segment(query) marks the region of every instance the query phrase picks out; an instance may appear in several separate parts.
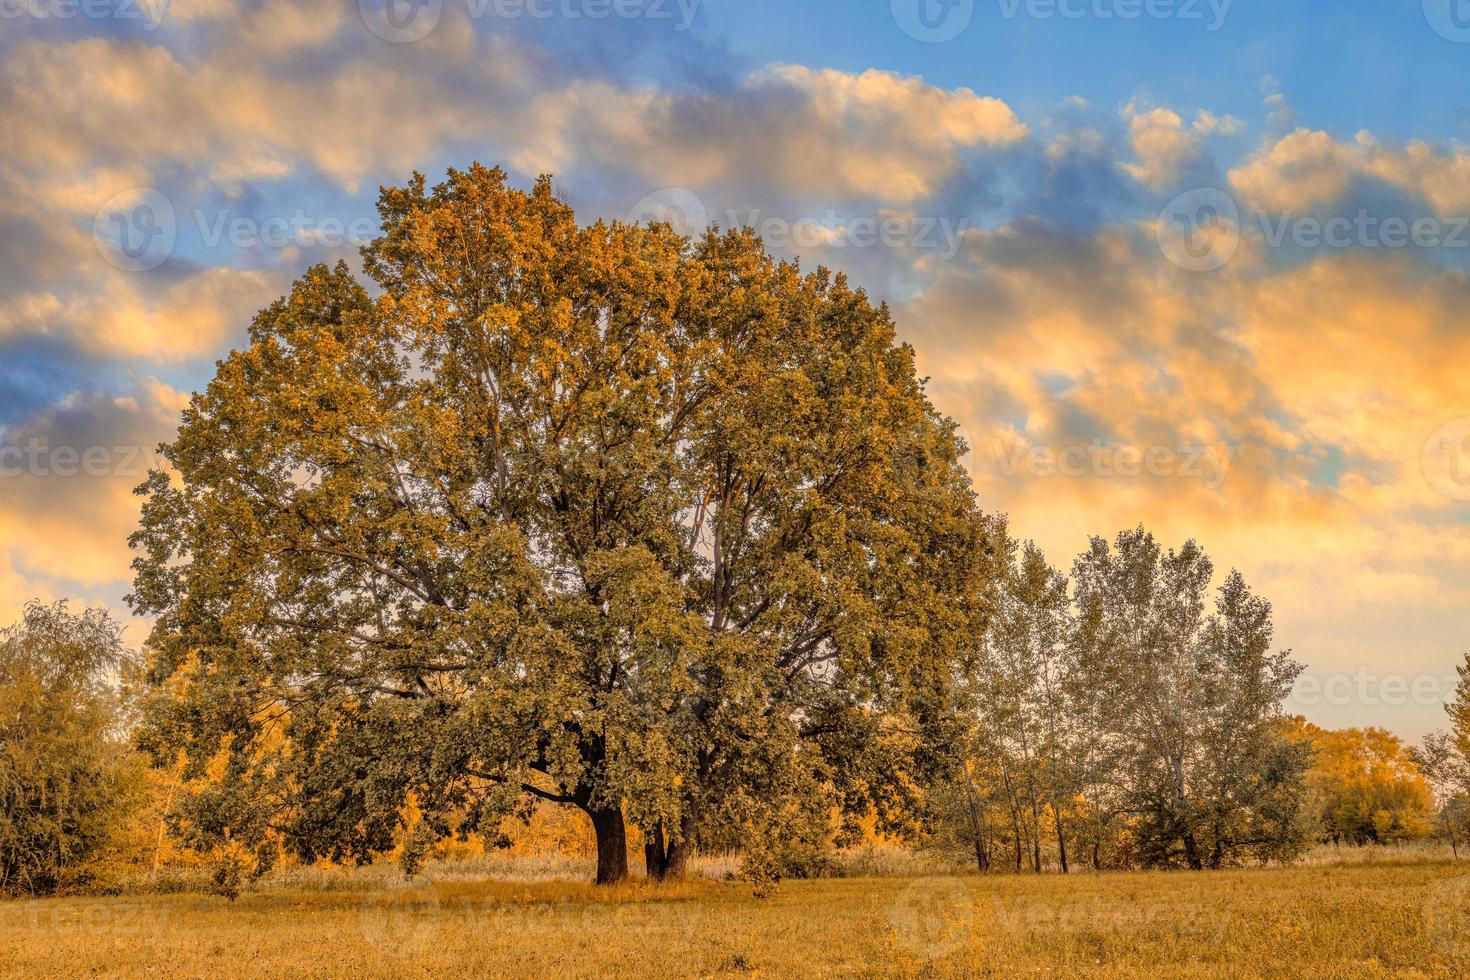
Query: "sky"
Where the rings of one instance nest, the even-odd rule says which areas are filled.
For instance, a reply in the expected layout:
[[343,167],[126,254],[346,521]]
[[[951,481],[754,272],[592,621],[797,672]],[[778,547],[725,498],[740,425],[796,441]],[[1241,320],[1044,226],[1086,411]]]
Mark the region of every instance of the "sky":
[[1470,0],[832,0],[323,0],[0,0],[0,572],[0,623],[34,597],[108,605],[125,619],[136,485],[219,357],[243,342],[250,319],[312,263],[349,261],[375,229],[377,189],[475,161],[503,166],[522,187],[549,172],[581,218],[755,226],[775,254],[844,271],[890,308],[939,408],[960,422],[980,502],[1065,570],[1090,539],[1144,523],[1168,545],[1198,539],[1223,573],[1237,567],[1275,606],[1276,640],[1309,666],[1288,707],[1325,726],[1380,725],[1412,739],[1439,726],[1470,636]]

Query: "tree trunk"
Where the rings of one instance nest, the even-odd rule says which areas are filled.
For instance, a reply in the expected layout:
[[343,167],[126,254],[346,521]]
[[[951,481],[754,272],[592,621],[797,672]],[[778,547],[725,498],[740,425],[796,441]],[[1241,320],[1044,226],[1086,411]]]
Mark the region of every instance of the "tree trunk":
[[679,839],[675,840],[668,839],[661,821],[645,837],[645,861],[647,878],[658,881],[680,878],[686,873],[689,859],[693,846],[694,818],[687,814],[681,818]]
[[669,842],[666,848],[663,879],[674,879],[683,877],[687,873],[688,863],[693,851],[695,842],[695,815],[691,812],[681,817],[680,835],[678,840]]
[[968,760],[965,763],[965,782],[967,806],[977,867],[980,872],[989,872],[989,855],[981,825],[979,809]]
[[1182,838],[1187,864],[1191,870],[1199,871],[1204,869],[1204,863],[1201,856],[1199,847],[1192,831],[1185,829],[1182,834]]
[[595,831],[597,852],[597,866],[596,883],[600,885],[611,884],[623,881],[628,875],[627,837],[624,816],[620,806],[615,805],[611,807],[587,810]]
[[1054,802],[1053,807],[1053,814],[1058,844],[1060,871],[1064,875],[1069,873],[1067,845],[1062,817]]
[[657,880],[663,877],[667,861],[667,850],[662,821],[644,831],[644,848],[646,875],[650,880]]
[[1020,873],[1023,868],[1023,845],[1019,807],[1008,769],[1003,762],[1002,767],[1002,777],[1012,818],[1014,841],[1014,859],[1016,872]]

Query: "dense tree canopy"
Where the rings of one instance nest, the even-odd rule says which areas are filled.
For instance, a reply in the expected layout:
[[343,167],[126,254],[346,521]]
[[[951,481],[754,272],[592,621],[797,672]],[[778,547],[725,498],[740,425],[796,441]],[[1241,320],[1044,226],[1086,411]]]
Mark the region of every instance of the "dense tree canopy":
[[198,839],[254,849],[263,863],[279,841],[301,856],[364,857],[391,846],[411,817],[410,850],[544,800],[581,807],[598,831],[600,881],[626,873],[625,819],[643,828],[651,873],[675,873],[698,833],[734,829],[753,850],[828,818],[832,798],[854,813],[898,792],[941,728],[953,680],[972,666],[993,580],[992,525],[977,511],[951,424],[934,411],[887,314],[837,276],[773,261],[748,231],[684,239],[666,225],[579,224],[545,178],[529,193],[508,186],[503,172],[474,166],[429,189],[421,176],[381,194],[382,235],[363,251],[378,293],[373,296],[343,267],[313,269],[253,321],[248,346],[229,356],[190,406],[162,471],[146,483],[133,608],[157,619],[149,644],[152,697],[143,741],[162,758],[183,750],[196,790],[184,810]]
[[1392,733],[1376,728],[1329,731],[1298,720],[1300,737],[1307,739],[1313,750],[1313,765],[1307,776],[1309,797],[1322,837],[1335,843],[1358,845],[1416,839],[1428,837],[1433,829],[1434,799],[1431,787],[1408,748]]

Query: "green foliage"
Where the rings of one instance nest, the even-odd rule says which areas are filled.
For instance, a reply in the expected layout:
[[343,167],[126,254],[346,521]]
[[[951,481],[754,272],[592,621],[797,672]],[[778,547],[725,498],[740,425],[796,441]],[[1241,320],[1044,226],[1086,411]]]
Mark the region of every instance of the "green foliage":
[[[429,190],[422,176],[381,194],[382,236],[364,249],[365,267],[382,292],[373,298],[343,267],[314,269],[253,321],[249,346],[225,359],[165,453],[174,473],[154,473],[145,486],[133,608],[154,617],[145,744],[163,759],[183,751],[194,791],[181,808],[184,830],[199,848],[279,843],[304,858],[365,859],[398,841],[411,802],[427,834],[483,830],[537,798],[582,808],[598,830],[601,881],[624,875],[624,815],[650,835],[649,867],[674,870],[702,834],[783,835],[835,793],[847,810],[878,807],[934,752],[954,678],[969,668],[991,574],[990,523],[976,511],[952,428],[931,406],[887,314],[838,276],[774,262],[749,231],[684,240],[667,226],[579,225],[545,178],[529,193],[507,186],[504,173],[476,166]],[[889,750],[889,777],[856,771],[860,746]],[[905,741],[874,722],[880,717],[913,734]]]
[[116,683],[126,658],[118,625],[101,609],[73,615],[63,603],[48,606],[32,602],[19,623],[0,632],[0,894],[47,894],[85,879],[89,863],[117,838],[138,796],[141,774],[120,731],[122,718]]

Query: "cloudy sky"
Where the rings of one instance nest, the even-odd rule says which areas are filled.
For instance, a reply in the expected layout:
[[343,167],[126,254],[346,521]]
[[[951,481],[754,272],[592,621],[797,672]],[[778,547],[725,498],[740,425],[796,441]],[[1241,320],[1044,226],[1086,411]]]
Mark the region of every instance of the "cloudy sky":
[[1460,0],[679,0],[0,0],[0,579],[0,622],[30,597],[71,597],[124,610],[136,483],[185,402],[262,308],[310,263],[349,259],[374,228],[377,187],[476,160],[503,165],[522,185],[550,172],[584,219],[640,217],[756,226],[775,252],[846,270],[892,308],[941,408],[963,424],[980,499],[1066,568],[1089,537],[1145,523],[1171,544],[1195,536],[1224,570],[1236,566],[1276,604],[1278,640],[1311,666],[1296,707],[1323,725],[1381,724],[1412,738],[1440,724],[1447,677],[1470,643],[1470,7]]

